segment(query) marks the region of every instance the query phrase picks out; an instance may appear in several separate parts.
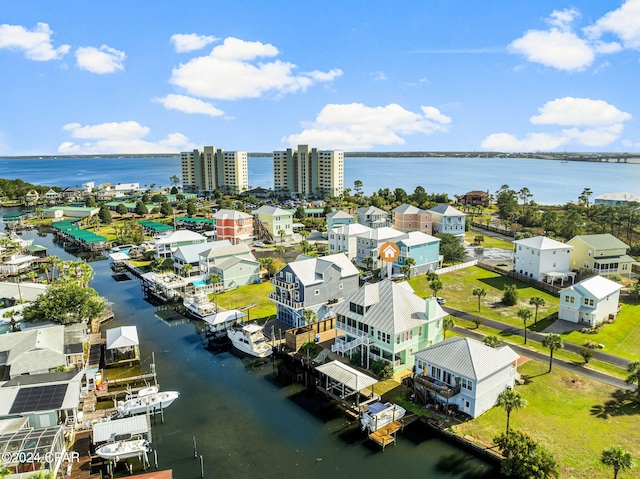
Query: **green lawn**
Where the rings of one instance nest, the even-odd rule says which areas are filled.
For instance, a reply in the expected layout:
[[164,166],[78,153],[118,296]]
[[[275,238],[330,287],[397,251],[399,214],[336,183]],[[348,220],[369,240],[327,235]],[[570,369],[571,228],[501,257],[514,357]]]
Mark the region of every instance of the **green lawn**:
[[490,237],[485,234],[469,231],[465,232],[465,233],[465,241],[470,244],[473,244],[475,236],[481,235],[484,236],[484,240],[481,245],[486,248],[496,248],[509,250],[513,250],[513,242]]
[[581,344],[588,340],[594,341],[605,345],[604,351],[624,357],[633,360],[640,360],[640,303],[623,303],[621,310],[614,324],[606,324],[602,326],[597,334],[583,334],[578,331],[563,335],[563,339],[570,342]]
[[[478,267],[470,267],[441,275],[440,279],[443,284],[443,289],[437,293],[446,299],[446,305],[458,310],[476,314],[478,302],[476,297],[471,294],[474,288],[484,288],[488,294],[481,299],[481,307],[480,316],[500,321],[513,326],[522,328],[523,324],[517,313],[518,309],[523,306],[534,309],[529,303],[530,298],[536,296],[543,297],[546,303],[545,307],[540,307],[538,313],[538,322],[558,312],[559,298],[545,292],[538,290],[527,284],[510,277],[501,275]],[[504,286],[508,284],[516,284],[518,289],[519,297],[517,305],[508,307],[501,304]],[[420,276],[410,280],[411,285],[419,296],[426,297],[432,294],[425,276]]]
[[[520,371],[527,380],[525,384],[516,388],[529,403],[524,409],[512,412],[511,427],[524,432],[550,449],[560,464],[562,478],[580,478],[607,479],[613,476],[612,469],[600,464],[601,451],[617,443],[631,453],[636,460],[640,458],[640,404],[635,393],[619,393],[613,388],[566,371],[555,368],[552,373],[547,374],[547,365],[530,361],[520,367]],[[493,408],[475,420],[452,427],[458,434],[471,436],[483,443],[490,444],[493,438],[505,430],[506,414],[503,409]],[[638,469],[619,474],[621,478],[638,477]]]
[[231,291],[225,292],[217,295],[217,300],[221,308],[229,309],[246,306],[256,302],[256,306],[250,309],[248,314],[250,319],[260,319],[275,315],[276,311],[275,304],[268,299],[268,295],[273,289],[270,282],[264,282],[262,283],[243,286]]

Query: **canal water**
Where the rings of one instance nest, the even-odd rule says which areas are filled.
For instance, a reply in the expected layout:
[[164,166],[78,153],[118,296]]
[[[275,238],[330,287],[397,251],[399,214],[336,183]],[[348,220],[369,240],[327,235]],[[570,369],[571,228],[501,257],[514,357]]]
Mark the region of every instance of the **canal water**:
[[[135,280],[117,282],[113,278],[107,261],[91,262],[96,274],[91,286],[112,303],[116,318],[106,325],[106,329],[122,325],[136,325],[141,343],[142,372],[150,371],[153,352],[161,390],[178,390],[181,396],[165,412],[165,422],[156,421],[152,427],[153,443],[161,469],[173,469],[176,479],[195,479],[201,477],[200,461],[194,457],[194,436],[198,455],[203,457],[205,477],[234,478],[391,478],[470,479],[499,477],[494,467],[435,437],[417,423],[398,435],[396,445],[387,446],[384,452],[361,432],[356,422],[347,419],[320,399],[309,395],[297,384],[282,386],[275,381],[273,363],[237,356],[231,350],[215,354],[203,347],[198,334],[199,324],[179,318],[162,319],[167,314],[143,300],[139,282]],[[49,254],[68,259],[73,258],[52,241],[50,236],[42,237],[32,232],[21,235],[49,248]]]

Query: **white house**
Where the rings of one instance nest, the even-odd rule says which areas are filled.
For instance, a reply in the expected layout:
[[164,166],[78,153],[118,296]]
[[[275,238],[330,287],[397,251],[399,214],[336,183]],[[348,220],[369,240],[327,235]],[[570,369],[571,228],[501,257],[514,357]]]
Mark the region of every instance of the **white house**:
[[422,392],[425,398],[430,398],[442,404],[457,405],[459,410],[475,418],[495,405],[498,395],[507,388],[512,388],[519,377],[517,370],[518,355],[510,347],[492,348],[474,339],[458,337],[453,337],[415,353],[415,375],[414,379],[417,390]]
[[465,220],[466,214],[447,204],[441,204],[426,211],[432,215],[432,228],[433,234],[451,234],[457,237],[462,241],[464,241],[465,229]]
[[155,243],[156,249],[156,257],[171,258],[173,254],[179,247],[187,245],[203,243],[207,241],[206,237],[198,233],[187,230],[177,230],[164,235],[157,239]]
[[329,254],[333,254],[341,252],[345,253],[350,260],[353,260],[357,254],[357,241],[358,235],[372,231],[372,229],[359,223],[355,223],[337,226],[330,230],[328,237]]
[[395,241],[401,238],[405,238],[406,234],[400,231],[385,226],[369,230],[357,236],[357,246],[356,261],[362,266],[367,266],[368,261],[367,258],[371,258],[372,262],[371,264],[373,268],[377,268],[381,266],[380,253],[380,247],[387,241]]
[[570,272],[570,254],[574,247],[543,236],[538,236],[514,241],[514,258],[513,263],[515,272],[539,281],[543,281],[551,283],[559,277],[564,283],[564,279],[569,276],[573,278],[575,274]]
[[610,318],[615,318],[618,311],[618,304],[621,285],[602,276],[594,276],[562,290],[560,294],[560,304],[558,318],[576,323],[583,323],[592,327]]

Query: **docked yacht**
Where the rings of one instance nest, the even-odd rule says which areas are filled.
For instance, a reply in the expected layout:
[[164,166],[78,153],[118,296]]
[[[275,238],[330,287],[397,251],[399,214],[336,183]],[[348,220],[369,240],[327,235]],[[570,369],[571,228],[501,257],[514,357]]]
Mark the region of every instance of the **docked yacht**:
[[406,413],[405,409],[398,405],[390,403],[375,402],[366,406],[365,410],[360,420],[361,422],[362,430],[368,429],[370,432],[374,432],[392,423],[401,419]]
[[107,443],[96,449],[96,454],[104,459],[111,460],[117,462],[123,459],[142,456],[150,451],[149,443],[144,439],[135,439],[133,440],[123,440]]
[[204,291],[197,291],[192,298],[186,299],[183,302],[187,315],[198,320],[204,320],[216,314],[216,305],[208,299],[208,294]]
[[251,323],[245,325],[237,324],[227,330],[227,335],[231,341],[232,345],[240,351],[253,356],[263,358],[272,354],[272,348],[268,343],[266,338],[263,333],[263,327],[257,324]]
[[118,413],[127,416],[145,413],[149,412],[154,413],[166,408],[172,404],[179,396],[179,392],[172,391],[161,392],[154,386],[143,389],[135,396],[131,397],[124,401],[118,401],[117,408]]

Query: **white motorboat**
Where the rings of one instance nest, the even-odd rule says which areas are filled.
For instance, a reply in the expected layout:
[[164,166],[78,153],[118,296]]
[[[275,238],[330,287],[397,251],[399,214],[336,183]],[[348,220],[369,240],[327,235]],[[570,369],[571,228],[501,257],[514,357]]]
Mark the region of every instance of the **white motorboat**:
[[263,333],[263,327],[257,324],[251,323],[245,325],[237,324],[227,330],[227,335],[231,341],[232,345],[244,353],[257,357],[263,358],[271,355],[273,351],[266,338]]
[[216,314],[216,305],[210,301],[206,292],[196,292],[192,298],[186,299],[183,302],[187,315],[198,320],[204,320]]
[[96,455],[108,460],[112,460],[117,462],[123,459],[142,456],[150,451],[149,443],[143,439],[111,442],[103,445],[96,449]]
[[147,412],[154,413],[166,408],[172,404],[179,396],[179,392],[173,391],[159,392],[155,386],[143,389],[139,394],[124,401],[119,401],[117,405],[118,412],[126,416],[147,413]]
[[362,430],[368,429],[370,432],[374,432],[381,428],[401,419],[406,413],[405,409],[398,405],[390,403],[375,402],[366,406],[365,410],[360,420],[362,426]]

